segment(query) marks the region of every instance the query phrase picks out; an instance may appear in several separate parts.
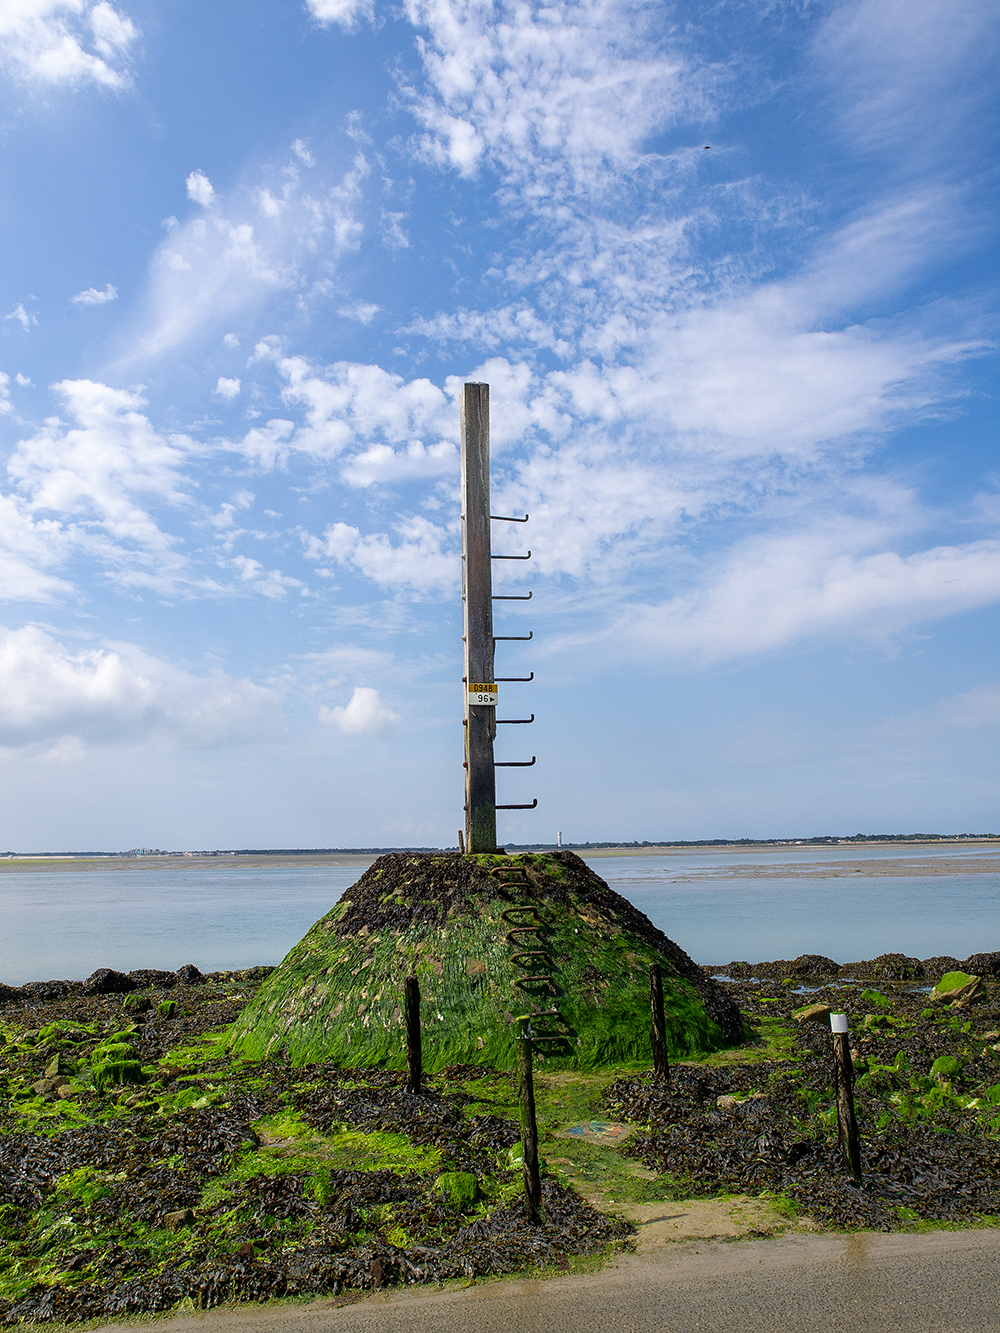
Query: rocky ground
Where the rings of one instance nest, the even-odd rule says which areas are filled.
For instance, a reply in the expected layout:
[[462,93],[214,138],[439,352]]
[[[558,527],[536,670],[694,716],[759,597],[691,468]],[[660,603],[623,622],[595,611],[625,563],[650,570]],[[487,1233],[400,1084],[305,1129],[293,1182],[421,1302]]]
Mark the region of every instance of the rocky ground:
[[0,1116],[0,1317],[4,1322],[90,1319],[177,1307],[208,1308],[223,1302],[500,1274],[626,1244],[635,1228],[597,1211],[555,1177],[544,1181],[545,1225],[529,1227],[522,1207],[517,1124],[508,1115],[514,1095],[510,1075],[480,1067],[454,1067],[430,1079],[419,1097],[403,1092],[399,1073],[233,1060],[218,1035],[241,1012],[265,969],[248,974],[187,975],[188,985],[165,973],[131,994],[93,994],[80,987],[21,988],[0,1012],[4,1095]]
[[[930,988],[901,983],[813,982],[806,988],[790,979],[736,982],[732,988],[766,1058],[756,1062],[678,1066],[667,1084],[629,1075],[613,1082],[604,1097],[607,1113],[642,1126],[623,1148],[684,1197],[730,1193],[778,1195],[822,1224],[888,1230],[922,1222],[972,1222],[1000,1215],[1000,984],[985,983],[981,1001],[964,1008],[931,1003]],[[856,1080],[855,1101],[862,1136],[863,1188],[856,1188],[838,1153],[829,1025],[796,1022],[795,1015],[806,1004],[825,1004],[850,1016]]]
[[[1000,985],[983,954],[981,995],[959,1007],[931,1002],[928,975],[912,976],[912,959],[855,964],[856,977],[821,975],[828,959],[769,964],[772,974],[727,982],[751,1034],[745,1046],[674,1066],[665,1084],[638,1070],[545,1073],[537,1082],[542,1150],[550,1163],[544,1183],[545,1225],[531,1228],[522,1209],[514,1082],[511,1074],[480,1066],[455,1066],[429,1079],[421,1096],[407,1095],[396,1071],[234,1059],[221,1040],[268,970],[202,976],[193,968],[167,973],[97,974],[87,983],[45,983],[0,993],[0,1318],[6,1322],[91,1320],[126,1314],[506,1273],[537,1266],[574,1267],[582,1256],[632,1244],[628,1202],[737,1196],[770,1199],[773,1215],[821,1226],[894,1229],[991,1222],[1000,1214]],[[853,1185],[837,1150],[828,1030],[796,1019],[796,1012],[817,1001],[850,1014],[864,1170],[863,1188]],[[567,1123],[601,1116],[589,1142],[565,1136]]]

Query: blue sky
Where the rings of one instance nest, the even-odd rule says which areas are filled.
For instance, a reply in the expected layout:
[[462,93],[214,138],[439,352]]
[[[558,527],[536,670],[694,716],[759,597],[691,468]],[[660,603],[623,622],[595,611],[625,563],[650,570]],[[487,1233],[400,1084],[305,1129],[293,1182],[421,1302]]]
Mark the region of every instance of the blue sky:
[[0,510],[0,759],[5,787],[0,848],[453,845],[462,809],[457,392],[465,378],[492,384],[495,509],[532,515],[526,527],[496,527],[495,550],[533,550],[531,563],[497,565],[501,589],[535,594],[499,614],[498,633],[535,635],[500,649],[498,675],[536,674],[533,684],[505,686],[499,715],[538,718],[502,732],[498,758],[539,758],[533,770],[500,770],[501,800],[540,803],[501,818],[506,841],[778,836],[831,832],[996,830],[1000,560],[996,384],[996,34],[990,6],[921,0],[691,5],[344,0],[6,0],[1,15]]

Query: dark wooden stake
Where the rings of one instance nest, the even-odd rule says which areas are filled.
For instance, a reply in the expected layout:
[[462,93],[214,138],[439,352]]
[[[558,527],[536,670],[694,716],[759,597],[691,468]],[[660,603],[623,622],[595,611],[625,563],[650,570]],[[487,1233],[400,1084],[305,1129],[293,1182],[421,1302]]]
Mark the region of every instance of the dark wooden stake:
[[651,1037],[653,1054],[654,1078],[669,1080],[670,1074],[668,1058],[661,966],[655,962],[649,969],[651,1019]]
[[494,640],[493,636],[489,458],[490,452],[489,409],[489,385],[481,383],[465,383],[461,400],[461,449],[464,676],[466,683],[465,735],[465,848],[468,853],[488,853],[496,851],[496,795],[494,747],[496,733],[495,706],[468,703],[471,684],[494,684]]
[[854,1069],[849,1047],[846,1015],[832,1014],[831,1018],[838,1125],[838,1144],[857,1184],[862,1185],[860,1139],[854,1107]]
[[465,851],[464,835],[464,831],[460,829],[458,832],[458,846],[460,854],[464,855]]
[[420,1013],[420,993],[418,978],[410,975],[405,981],[404,993],[405,997],[405,1016],[407,1051],[407,1068],[406,1091],[417,1095],[421,1092],[422,1062]]
[[529,1018],[518,1019],[517,1044],[519,1076],[519,1097],[522,1144],[523,1174],[526,1204],[529,1221],[537,1226],[541,1220],[541,1185],[538,1154],[538,1137],[533,1088],[532,1047]]

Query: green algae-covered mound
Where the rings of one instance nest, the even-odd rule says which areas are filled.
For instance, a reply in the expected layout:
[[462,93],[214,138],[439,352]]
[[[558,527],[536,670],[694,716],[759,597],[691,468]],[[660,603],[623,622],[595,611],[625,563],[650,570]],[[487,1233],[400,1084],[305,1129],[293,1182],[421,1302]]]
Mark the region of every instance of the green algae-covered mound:
[[538,855],[391,854],[380,857],[271,973],[232,1029],[233,1049],[253,1059],[285,1050],[292,1065],[327,1059],[343,1065],[404,1065],[403,986],[408,974],[420,978],[423,1061],[429,1071],[465,1061],[507,1067],[514,1061],[514,1018],[530,1013],[539,1053],[546,1063],[590,1067],[651,1060],[648,968],[653,961],[662,964],[670,1054],[677,1056],[713,1050],[742,1038],[739,1011],[718,985],[626,899],[615,892],[571,851]]

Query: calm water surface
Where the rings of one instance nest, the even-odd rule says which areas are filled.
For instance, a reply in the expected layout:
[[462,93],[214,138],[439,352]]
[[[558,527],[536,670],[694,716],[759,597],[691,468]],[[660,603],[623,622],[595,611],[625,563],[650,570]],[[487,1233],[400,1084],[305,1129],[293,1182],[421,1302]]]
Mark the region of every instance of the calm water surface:
[[[827,878],[697,878],[698,873],[726,867],[943,856],[973,858],[983,851],[913,848],[796,848],[793,852],[693,853],[666,857],[605,857],[592,859],[594,869],[700,963],[792,957],[804,952],[823,953],[843,963],[895,950],[921,957],[947,953],[962,959],[974,951],[1000,949],[1000,876],[993,874]],[[277,962],[362,873],[362,867],[293,866],[269,868],[201,867],[161,869],[137,867],[112,871],[7,872],[0,874],[0,904],[4,925],[0,947],[0,980],[12,984],[55,977],[83,978],[100,965],[126,970],[143,966],[173,969],[188,961],[207,971]]]

